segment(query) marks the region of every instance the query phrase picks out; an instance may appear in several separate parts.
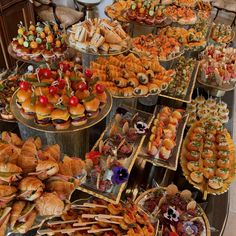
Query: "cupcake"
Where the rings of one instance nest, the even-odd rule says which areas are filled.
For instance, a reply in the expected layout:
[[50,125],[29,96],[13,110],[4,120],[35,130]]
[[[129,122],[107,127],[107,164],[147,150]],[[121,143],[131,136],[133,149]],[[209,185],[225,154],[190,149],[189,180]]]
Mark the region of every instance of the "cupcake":
[[199,109],[197,110],[207,110],[208,108],[209,107],[205,104],[199,104],[197,108]]
[[209,114],[208,110],[204,109],[200,109],[202,110],[198,110],[197,114],[200,119],[203,119],[208,117],[209,115]]
[[227,108],[227,104],[225,102],[221,101],[217,104],[218,109],[219,108],[220,109],[226,109]]
[[205,99],[202,95],[197,97],[196,97],[195,101],[198,103],[196,104],[200,104],[198,105],[203,104],[205,103]]
[[219,115],[227,115],[228,117],[229,113],[229,109],[225,108],[221,108],[223,109],[219,109],[219,112],[218,110]]
[[208,98],[210,99],[206,100],[206,105],[210,108],[216,106],[216,100],[212,98]]

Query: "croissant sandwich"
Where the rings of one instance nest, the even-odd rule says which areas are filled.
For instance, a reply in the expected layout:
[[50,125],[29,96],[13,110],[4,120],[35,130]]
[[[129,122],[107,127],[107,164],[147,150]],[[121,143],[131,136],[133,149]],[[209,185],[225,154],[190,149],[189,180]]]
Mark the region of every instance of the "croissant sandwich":
[[7,204],[15,198],[17,190],[14,186],[4,185],[0,185],[0,208],[2,208],[6,207]]
[[10,183],[21,179],[21,177],[22,169],[16,165],[11,163],[0,163],[0,179],[3,183],[4,182]]
[[64,204],[62,200],[54,193],[44,193],[41,197],[36,200],[36,208],[41,216],[49,216],[53,215],[54,216],[58,216],[62,214],[64,209]]
[[44,180],[51,176],[55,175],[59,171],[59,167],[57,163],[56,162],[49,160],[45,160],[47,161],[39,161],[37,166],[36,167],[36,172],[32,173],[29,174],[32,175],[37,175],[38,178],[42,180]]
[[29,177],[24,178],[20,183],[18,187],[21,192],[19,196],[18,197],[25,200],[30,201],[32,201],[40,197],[43,192],[44,187],[45,187],[41,180],[35,177],[27,176]]
[[10,218],[10,228],[20,233],[25,233],[30,229],[34,222],[36,216],[34,208],[35,208],[35,204],[30,203],[32,202],[20,201],[16,201],[12,206],[12,208]]
[[0,209],[0,236],[4,236],[6,235],[6,231],[8,223],[10,216],[11,207],[7,207],[3,209]]

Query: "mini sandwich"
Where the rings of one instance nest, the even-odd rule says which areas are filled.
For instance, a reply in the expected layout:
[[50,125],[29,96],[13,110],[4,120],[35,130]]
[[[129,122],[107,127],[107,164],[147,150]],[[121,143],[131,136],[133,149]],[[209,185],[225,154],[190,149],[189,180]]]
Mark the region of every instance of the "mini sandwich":
[[1,181],[9,183],[20,180],[22,177],[21,178],[22,169],[16,165],[11,163],[0,163],[0,179]]
[[95,33],[91,39],[90,44],[91,45],[93,45],[98,48],[99,47],[105,42],[105,38],[100,34],[99,33]]
[[87,117],[85,115],[85,109],[83,105],[79,104],[76,106],[71,106],[69,109],[70,114],[72,121],[71,120],[72,125],[77,126],[83,125],[87,123]]
[[127,37],[127,36],[126,32],[125,32],[120,24],[117,24],[116,28],[115,26],[115,31],[122,39],[126,39]]
[[24,201],[16,201],[12,206],[12,208],[10,218],[10,227],[11,229],[23,234],[24,233],[25,233],[30,229],[34,222],[36,217],[36,211],[34,210],[35,206],[33,203]]
[[112,53],[120,52],[122,50],[122,46],[117,44],[110,44],[109,52]]
[[21,193],[20,194],[18,197],[21,199],[23,199],[29,201],[33,201],[38,198],[40,197],[43,192],[44,187],[45,187],[41,180],[35,177],[27,176],[29,177],[24,178],[20,183],[18,187]]
[[0,208],[2,208],[6,207],[9,202],[13,200],[16,196],[17,189],[13,186],[5,185],[0,185]]
[[7,235],[6,232],[8,224],[8,223],[10,216],[11,207],[7,207],[3,209],[0,209],[0,235],[2,236]]
[[92,98],[88,97],[90,98],[86,98],[83,103],[86,110],[87,114],[88,117],[93,118],[97,116],[99,112],[99,107],[100,103],[99,99],[95,97]]
[[85,42],[87,40],[88,32],[86,28],[82,26],[81,26],[77,28],[74,38],[79,42]]
[[37,175],[38,178],[42,180],[44,180],[51,176],[55,175],[59,171],[59,167],[57,163],[51,160],[47,160],[43,161],[39,161],[37,166],[36,167],[36,172],[28,175]]
[[79,50],[86,51],[89,49],[89,43],[87,42],[77,42],[76,44],[76,48]]
[[36,208],[41,216],[60,216],[63,212],[65,205],[64,207],[64,202],[54,193],[44,193],[41,197],[36,200]]
[[46,104],[48,105],[43,105],[39,103],[38,102],[35,106],[35,111],[36,115],[35,120],[36,123],[42,125],[46,125],[50,123],[51,119],[51,111],[52,107],[50,103]]
[[99,25],[101,29],[106,30],[113,31],[114,29],[114,27],[104,20],[99,24]]
[[117,33],[109,30],[106,30],[104,33],[105,41],[106,43],[117,44],[121,43],[123,40]]
[[108,43],[103,43],[99,48],[102,52],[107,53],[108,53],[109,49],[109,47],[110,47]]
[[[56,192],[56,193],[62,201],[63,200],[69,199],[72,193],[75,189],[77,186],[75,183],[76,182],[71,182],[72,179],[65,179],[60,175],[55,175],[57,176],[53,176],[48,179],[46,185],[46,190],[49,192]],[[78,181],[79,182],[78,185],[79,185],[80,182]]]
[[51,118],[53,123],[58,130],[68,129],[70,125],[70,119],[69,121],[70,115],[67,110],[57,109],[55,109],[51,114]]
[[31,119],[34,118],[35,112],[35,106],[32,102],[31,98],[29,98],[25,100],[22,104],[22,109],[20,111],[22,116],[27,119]]
[[19,89],[16,96],[17,96],[16,102],[18,107],[21,108],[23,102],[30,98],[32,94],[32,91],[30,90],[24,91],[26,90]]

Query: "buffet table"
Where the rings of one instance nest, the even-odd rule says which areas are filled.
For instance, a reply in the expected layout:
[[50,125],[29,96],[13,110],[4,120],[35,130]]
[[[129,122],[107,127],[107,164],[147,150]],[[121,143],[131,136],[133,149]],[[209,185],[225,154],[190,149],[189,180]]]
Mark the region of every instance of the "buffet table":
[[20,23],[18,27],[18,34],[9,45],[8,50],[11,56],[23,62],[24,67],[0,76],[1,110],[0,129],[2,133],[0,143],[2,145],[0,165],[2,173],[0,186],[1,190],[0,202],[4,217],[0,224],[2,231],[15,235],[73,235],[81,231],[81,235],[98,235],[112,236],[116,235],[173,236],[191,235],[204,236],[222,236],[225,228],[229,211],[230,200],[228,191],[236,173],[234,135],[235,92],[234,88],[236,84],[235,56],[236,50],[230,46],[235,34],[229,26],[213,24],[211,18],[211,4],[204,1],[186,0],[153,2],[115,1],[103,11],[110,19],[89,19],[74,25],[67,32],[56,25],[45,23],[30,24],[29,28]]

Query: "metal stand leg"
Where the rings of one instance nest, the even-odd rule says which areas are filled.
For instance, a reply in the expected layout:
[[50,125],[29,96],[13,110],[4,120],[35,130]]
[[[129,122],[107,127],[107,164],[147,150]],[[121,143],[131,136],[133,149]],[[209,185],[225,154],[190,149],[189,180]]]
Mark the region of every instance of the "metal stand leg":
[[236,14],[235,12],[235,16],[231,25],[231,27],[235,26],[236,24]]
[[213,20],[214,22],[217,17],[219,13],[220,9],[218,8],[217,7],[217,11],[215,16]]

